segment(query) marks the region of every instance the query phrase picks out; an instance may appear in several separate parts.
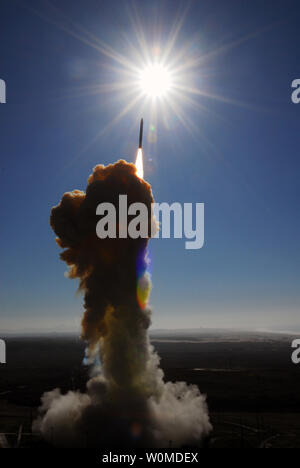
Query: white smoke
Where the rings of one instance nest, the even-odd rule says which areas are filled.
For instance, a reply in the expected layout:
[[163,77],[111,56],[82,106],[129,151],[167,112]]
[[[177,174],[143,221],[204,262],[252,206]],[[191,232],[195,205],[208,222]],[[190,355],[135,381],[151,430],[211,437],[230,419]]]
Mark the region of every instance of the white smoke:
[[166,447],[181,447],[187,445],[200,445],[204,437],[209,434],[211,429],[205,397],[201,395],[197,386],[193,385],[188,385],[184,382],[163,382],[163,371],[158,367],[159,359],[152,346],[148,345],[149,358],[147,363],[146,378],[143,388],[133,385],[116,387],[101,374],[88,380],[86,393],[71,391],[63,395],[58,388],[43,395],[38,419],[34,422],[33,429],[40,431],[44,438],[50,443],[60,447]]

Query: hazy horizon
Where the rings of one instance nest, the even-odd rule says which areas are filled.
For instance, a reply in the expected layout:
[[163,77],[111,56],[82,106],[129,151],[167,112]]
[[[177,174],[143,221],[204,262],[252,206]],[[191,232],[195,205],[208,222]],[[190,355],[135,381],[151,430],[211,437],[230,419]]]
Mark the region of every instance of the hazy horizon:
[[[166,322],[160,324],[154,323],[149,327],[150,334],[153,333],[168,331],[169,332],[184,332],[193,333],[210,331],[239,332],[275,333],[292,334],[300,334],[300,323],[296,324],[272,324],[264,325],[236,323],[234,325],[223,323],[207,323],[203,325],[200,324],[196,325],[186,323],[181,325],[170,320],[170,323]],[[44,325],[15,323],[11,325],[1,326],[1,333],[3,337],[6,334],[16,334],[20,335],[24,334],[28,335],[33,334],[73,334],[80,335],[80,323],[76,326],[75,324],[71,325],[66,322],[62,322],[58,324],[53,324],[49,323]]]

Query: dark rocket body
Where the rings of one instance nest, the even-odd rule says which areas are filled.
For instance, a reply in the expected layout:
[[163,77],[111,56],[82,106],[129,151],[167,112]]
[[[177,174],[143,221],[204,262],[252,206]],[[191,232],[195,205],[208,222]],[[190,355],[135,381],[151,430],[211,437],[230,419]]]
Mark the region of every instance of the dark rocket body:
[[138,148],[142,148],[143,132],[143,117],[140,122],[140,126],[139,139],[139,144]]

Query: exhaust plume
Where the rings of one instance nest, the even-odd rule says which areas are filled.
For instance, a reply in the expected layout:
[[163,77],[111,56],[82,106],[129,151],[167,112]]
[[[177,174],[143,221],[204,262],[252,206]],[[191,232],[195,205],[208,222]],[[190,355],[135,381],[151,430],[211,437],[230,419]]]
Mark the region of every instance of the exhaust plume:
[[[136,165],[121,161],[105,167],[101,165],[96,166],[89,178],[86,192],[76,190],[64,194],[60,203],[51,210],[50,224],[57,237],[57,243],[63,250],[59,257],[69,266],[69,278],[79,278],[79,288],[84,294],[84,313],[82,321],[82,338],[87,344],[85,362],[101,362],[94,369],[95,376],[88,381],[85,393],[70,391],[65,395],[56,389],[43,395],[38,419],[34,423],[33,428],[40,431],[45,439],[58,446],[67,447],[103,446],[108,447],[168,447],[171,440],[174,447],[190,444],[199,445],[201,440],[211,429],[205,399],[196,386],[189,386],[183,382],[164,382],[164,375],[159,366],[159,358],[149,341],[148,331],[151,321],[151,312],[147,304],[151,286],[150,278],[147,272],[147,244],[156,222],[151,212],[152,192],[149,184],[137,176]],[[118,203],[120,193],[128,196],[128,205],[135,202],[144,203],[148,209],[149,239],[118,238],[119,229],[124,226],[117,225],[117,239],[99,239],[96,234],[96,208],[99,203],[108,202],[114,204],[119,220]]]

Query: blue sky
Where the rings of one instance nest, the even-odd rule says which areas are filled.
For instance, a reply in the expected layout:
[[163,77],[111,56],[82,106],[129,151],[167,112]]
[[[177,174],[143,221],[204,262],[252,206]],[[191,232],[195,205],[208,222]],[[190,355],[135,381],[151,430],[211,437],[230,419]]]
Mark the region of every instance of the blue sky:
[[[201,1],[181,2],[177,0],[132,2],[118,1],[6,1],[1,5],[0,76],[7,85],[7,103],[0,105],[1,154],[0,173],[1,258],[0,329],[76,329],[82,312],[82,297],[74,295],[78,284],[63,277],[66,267],[58,258],[59,252],[49,225],[49,212],[65,191],[85,188],[88,175],[97,163],[112,163],[120,158],[133,161],[135,157],[141,108],[135,106],[109,130],[94,138],[133,99],[118,91],[94,93],[95,87],[123,80],[125,75],[112,58],[93,46],[96,40],[86,41],[86,31],[125,57],[133,59],[128,43],[140,47],[135,27],[138,16],[149,52],[157,45],[164,51],[174,24],[185,15],[170,56],[175,56],[182,47],[186,47],[186,55],[181,61],[202,59],[186,76],[185,85],[196,87],[203,92],[199,95],[189,95],[190,102],[179,101],[178,106],[186,118],[183,122],[171,109],[159,103],[155,125],[155,142],[146,138],[153,119],[149,105],[142,101],[145,126],[145,178],[151,183],[156,201],[205,202],[205,246],[197,251],[184,250],[184,240],[151,240],[153,326],[170,328],[210,326],[290,329],[299,325],[299,199],[300,107],[291,102],[291,81],[300,77],[299,18],[299,3],[295,1]],[[195,129],[183,124],[193,121]]]

